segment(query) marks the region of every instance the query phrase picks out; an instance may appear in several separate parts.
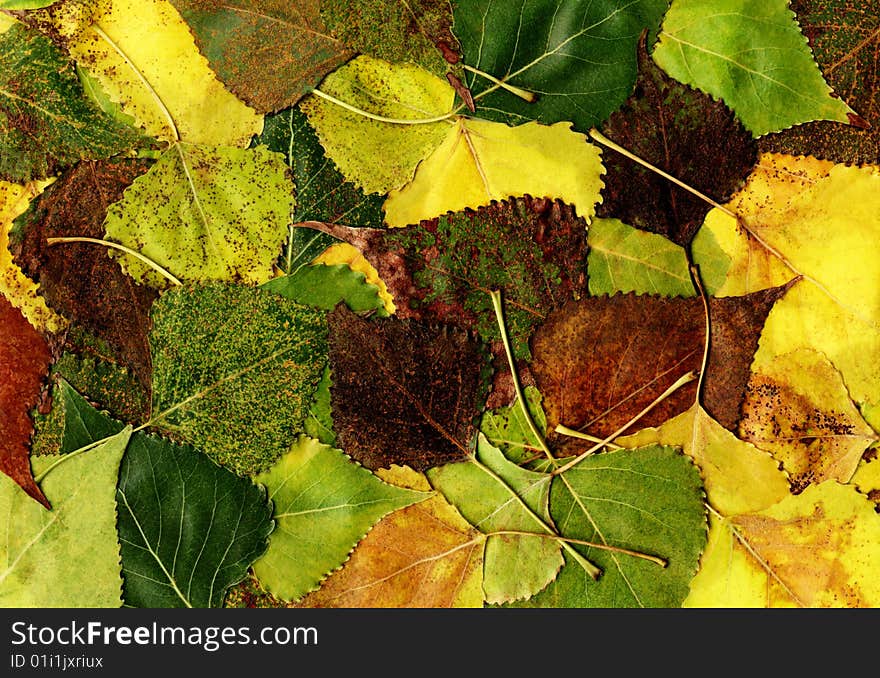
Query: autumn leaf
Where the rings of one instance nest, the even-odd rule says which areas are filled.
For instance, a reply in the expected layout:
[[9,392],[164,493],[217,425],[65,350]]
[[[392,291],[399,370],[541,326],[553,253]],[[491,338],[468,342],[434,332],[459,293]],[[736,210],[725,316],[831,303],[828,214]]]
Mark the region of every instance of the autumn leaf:
[[854,3],[847,0],[792,0],[791,5],[816,60],[830,86],[861,117],[850,125],[829,121],[808,122],[761,138],[758,143],[762,151],[811,156],[836,162],[851,164],[880,164],[880,76],[876,64],[876,53],[880,40],[880,4],[876,0]]
[[845,102],[831,96],[831,91],[818,68],[786,0],[675,0],[665,16],[653,56],[660,67],[675,79],[702,90],[724,101],[755,137],[778,131],[799,123],[822,119],[848,122],[853,111]]
[[72,65],[48,39],[35,31],[19,24],[0,34],[0,179],[15,182],[23,182],[44,178],[83,159],[106,158],[130,149],[140,137],[131,130],[114,122],[86,100]]
[[[559,424],[603,438],[618,431],[688,371],[700,371],[705,347],[705,314],[702,300],[616,294],[610,297],[594,297],[570,302],[551,314],[530,341],[534,358],[531,368],[544,401],[550,431]],[[785,286],[742,297],[709,299],[712,341],[705,370],[702,397],[707,411],[729,429],[735,428],[763,322],[774,303],[787,292]],[[695,384],[681,387],[639,419],[639,426],[655,426],[689,408],[695,401]],[[569,438],[566,447],[581,445]]]
[[[408,183],[412,178],[417,165],[443,142],[452,123],[445,120],[424,124],[394,124],[370,118],[315,95],[302,99],[300,107],[315,130],[322,146],[345,178],[366,193],[385,194]],[[455,92],[446,82],[413,64],[394,64],[367,56],[359,56],[326,77],[319,86],[321,92],[370,115],[399,120],[422,120],[442,117],[451,112]],[[395,153],[386,153],[388,148],[393,148]]]
[[[105,222],[107,238],[134,250],[180,279],[187,281],[225,280],[230,281],[263,282],[269,278],[288,231],[289,216],[294,202],[290,181],[281,157],[262,147],[251,149],[199,146],[180,143],[174,145],[109,208]],[[138,258],[116,252],[127,272],[138,281],[160,288],[168,284],[168,280]]]
[[330,572],[343,564],[354,547],[378,520],[388,513],[428,498],[426,493],[394,487],[385,483],[365,469],[354,463],[341,451],[301,435],[278,462],[254,479],[268,488],[274,507],[273,517],[278,525],[271,536],[268,551],[254,564],[254,572],[263,586],[275,595],[285,600],[295,600],[315,589]]
[[116,358],[136,374],[142,387],[149,389],[151,368],[147,337],[150,327],[149,312],[157,292],[134,282],[108,255],[105,246],[87,242],[72,242],[49,245],[47,239],[70,237],[100,239],[104,234],[103,224],[108,208],[122,197],[124,190],[150,167],[148,161],[126,160],[113,162],[84,162],[67,172],[41,195],[28,213],[18,219],[11,237],[14,259],[25,273],[39,282],[42,293],[49,305],[79,326],[108,343]]
[[594,214],[602,183],[603,168],[600,151],[584,135],[572,132],[570,122],[547,126],[532,123],[511,127],[498,123],[459,118],[447,134],[442,144],[420,164],[412,181],[400,189],[391,191],[385,205],[387,223],[391,226],[401,227],[467,208],[476,208],[513,197],[524,197],[558,199],[574,207],[578,215],[588,223]]
[[0,470],[22,488],[32,498],[50,509],[49,501],[34,480],[29,459],[29,450],[33,426],[29,413],[39,402],[44,379],[48,373],[51,356],[50,349],[45,340],[27,321],[18,309],[12,306],[4,297],[0,296],[0,327],[4,328],[0,336],[0,405],[0,438],[3,442],[0,452]]
[[850,481],[866,449],[877,440],[877,436],[864,420],[852,402],[840,375],[823,355],[809,349],[802,349],[777,357],[755,370],[750,379],[742,409],[743,416],[739,423],[739,433],[742,438],[769,452],[782,463],[791,476],[793,491],[800,492],[808,485],[834,479],[843,484]]
[[[534,434],[525,418],[521,404],[517,401],[505,407],[485,411],[481,419],[480,430],[491,445],[501,450],[508,459],[519,465],[525,465],[541,456],[541,442]],[[530,414],[540,433],[546,433],[546,418],[541,405],[541,395],[535,387],[529,386],[524,389],[525,397]]]
[[[739,188],[757,160],[756,145],[751,136],[724,103],[669,78],[650,60],[644,34],[638,50],[639,72],[634,94],[601,127],[603,133],[636,155],[717,201],[724,202]],[[706,201],[673,184],[663,177],[616,152],[606,152],[604,159],[607,173],[598,212],[601,217],[615,217],[634,227],[662,235],[684,247],[689,245],[711,207]]]
[[[668,6],[667,0],[603,0],[599,1],[525,0],[497,3],[487,0],[456,3],[453,30],[460,42],[464,63],[492,77],[469,71],[466,83],[473,93],[479,117],[512,124],[536,120],[545,124],[571,120],[576,131],[585,132],[603,120],[623,102],[630,93],[636,74],[635,46],[643,29],[655,30]],[[525,100],[509,90],[511,86],[536,95],[533,101]]]
[[151,425],[185,439],[219,463],[243,475],[263,471],[289,447],[290,441],[301,430],[312,396],[327,360],[327,325],[324,312],[305,307],[270,292],[220,283],[197,287],[172,289],[162,295],[153,307],[150,343],[154,369]]
[[364,274],[343,264],[331,265],[315,264],[301,267],[291,275],[277,277],[265,283],[261,287],[304,305],[331,311],[340,303],[344,302],[353,312],[374,312],[380,316],[386,316],[385,305],[379,294],[379,288],[367,282]]
[[[354,271],[364,275],[365,282],[378,288],[378,293],[384,304],[385,311],[390,315],[396,313],[396,307],[386,284],[379,276],[378,272],[357,248],[347,243],[337,241],[313,260],[314,265],[322,264],[328,266],[344,264]],[[322,233],[311,229],[295,229],[299,230],[305,230],[311,233]]]
[[120,462],[131,434],[131,427],[127,426],[88,451],[75,455],[51,455],[34,458],[34,470],[38,477],[45,475],[41,485],[52,508],[50,512],[28,497],[8,478],[0,475],[0,508],[5,516],[14,516],[15,520],[5,520],[0,535],[0,560],[5,564],[0,576],[0,606],[5,607],[40,608],[67,607],[71,608],[118,607],[122,605],[122,581],[120,571],[120,549],[116,531],[116,482]]
[[[454,608],[465,607],[478,608],[483,606],[482,579],[482,557],[485,538],[465,521],[455,508],[440,495],[435,493],[428,498],[387,515],[359,542],[345,566],[326,579],[318,590],[304,597],[296,606],[307,608]],[[387,483],[424,492],[432,490],[426,478],[406,467],[393,467],[376,473]]]
[[171,0],[193,32],[197,44],[220,79],[240,98],[261,113],[274,112],[293,105],[328,73],[348,60],[355,53],[330,34],[321,21],[319,0],[310,0],[293,4],[276,0],[236,0],[232,2],[215,0]]
[[550,311],[585,291],[586,281],[585,269],[587,225],[571,208],[560,203],[526,198],[493,204],[487,207],[450,214],[403,229],[389,230],[326,228],[328,232],[357,246],[375,267],[393,295],[399,316],[454,323],[465,328],[475,328],[485,341],[498,341],[500,337],[489,293],[493,289],[503,289],[507,324],[517,358],[528,356],[527,340],[531,331]]
[[392,465],[406,465],[419,471],[468,456],[486,390],[488,363],[479,343],[459,329],[394,318],[374,321],[362,319],[341,304],[329,316],[330,332],[331,398],[334,422],[340,447],[356,461],[371,469],[387,468]]

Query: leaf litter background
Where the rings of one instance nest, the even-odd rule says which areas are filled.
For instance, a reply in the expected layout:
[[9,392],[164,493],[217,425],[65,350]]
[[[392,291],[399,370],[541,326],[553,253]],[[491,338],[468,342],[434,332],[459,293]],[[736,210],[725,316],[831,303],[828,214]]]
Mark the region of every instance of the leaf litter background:
[[0,0],[0,509],[0,604],[7,607],[485,607],[873,607],[879,603],[880,411],[880,110],[880,5],[839,0],[368,1]]

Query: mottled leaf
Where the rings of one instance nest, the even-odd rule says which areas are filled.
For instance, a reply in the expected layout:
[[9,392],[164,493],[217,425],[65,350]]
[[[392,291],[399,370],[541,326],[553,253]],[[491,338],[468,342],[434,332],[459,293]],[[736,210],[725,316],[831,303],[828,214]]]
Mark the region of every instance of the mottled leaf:
[[393,318],[375,321],[363,319],[340,304],[330,315],[330,358],[333,374],[331,393],[333,416],[340,447],[355,460],[371,469],[386,468],[393,464],[406,465],[420,471],[450,461],[466,458],[474,443],[475,425],[483,405],[487,363],[480,344],[463,331],[449,326],[433,326],[418,321]]
[[29,454],[31,438],[34,428],[29,412],[39,403],[44,379],[48,373],[51,354],[45,339],[33,328],[19,311],[0,294],[0,391],[0,471],[24,489],[29,496],[49,508],[49,501],[34,480],[31,469]]
[[233,93],[261,113],[273,112],[293,105],[328,73],[342,64],[355,52],[331,35],[322,22],[320,0],[300,0],[295,3],[271,0],[170,0],[193,31],[197,44],[219,77]]
[[486,602],[497,604],[527,599],[545,588],[556,576],[563,564],[561,544],[553,536],[548,505],[552,476],[523,469],[511,462],[481,434],[475,456],[465,461],[428,470],[428,477],[433,487],[442,493],[462,514],[469,522],[488,536],[485,543],[483,589]]
[[[652,61],[643,38],[639,48],[639,74],[633,95],[602,126],[603,133],[636,155],[719,202],[725,201],[739,188],[757,160],[756,145],[752,137],[724,103],[669,78]],[[600,216],[617,218],[634,227],[665,236],[679,245],[688,246],[711,208],[707,202],[678,187],[663,177],[613,150],[603,154],[607,172],[601,202],[597,209]]]
[[[387,515],[361,540],[344,566],[324,582],[318,590],[305,597],[297,606],[307,608],[478,608],[483,606],[482,579],[484,536],[468,524],[453,506],[435,492],[431,497]],[[421,491],[430,491],[431,487],[424,476],[404,467],[394,467],[378,474],[388,483]]]
[[528,357],[528,337],[534,327],[553,309],[587,291],[585,273],[587,224],[569,207],[557,202],[527,198],[493,204],[487,207],[450,214],[403,229],[388,230],[328,228],[330,232],[360,248],[394,295],[398,316],[451,322],[467,328],[475,328],[486,341],[499,340],[500,336],[489,293],[493,289],[503,290],[507,325],[516,357]]
[[452,8],[449,0],[398,0],[378,2],[371,0],[322,0],[321,5],[321,15],[332,34],[345,44],[360,53],[384,59],[392,63],[413,62],[442,76],[449,67],[443,53],[455,52],[457,41],[452,33]]
[[268,551],[254,564],[254,571],[263,586],[275,595],[285,600],[295,600],[315,589],[328,574],[346,561],[352,549],[384,515],[427,498],[427,493],[398,488],[383,482],[364,468],[353,462],[342,452],[302,435],[284,456],[271,468],[257,477],[255,481],[267,485],[274,508],[274,516],[277,526],[271,537]]
[[[271,276],[273,264],[281,252],[294,202],[291,181],[281,156],[262,147],[246,149],[194,145],[179,143],[171,146],[151,168],[131,185],[120,200],[109,208],[105,224],[107,238],[133,249],[184,281],[228,280],[263,282]],[[169,282],[139,259],[114,251],[127,272],[139,281],[158,287],[166,286]]]
[[[618,294],[610,297],[593,297],[570,303],[550,315],[532,338],[532,370],[544,401],[550,431],[560,424],[603,438],[618,430],[688,371],[699,371],[703,360],[706,322],[702,300]],[[702,393],[705,409],[729,430],[735,427],[749,374],[749,369],[765,319],[773,305],[788,289],[782,286],[742,297],[710,298],[711,342]],[[639,426],[655,426],[688,409],[695,401],[694,381],[674,392],[639,420]],[[566,437],[566,446],[576,447],[583,444]]]
[[144,388],[149,388],[151,366],[147,338],[150,326],[149,310],[157,295],[155,291],[138,284],[121,270],[120,266],[108,256],[107,247],[95,243],[73,242],[48,245],[46,239],[56,237],[103,238],[103,223],[108,207],[120,199],[125,189],[150,166],[147,161],[129,160],[114,162],[83,162],[67,173],[45,191],[28,213],[18,219],[11,237],[15,260],[25,273],[39,282],[42,293],[50,305],[77,325],[107,342],[118,359],[135,373]]
[[800,123],[820,119],[848,122],[853,111],[840,99],[831,96],[831,89],[822,77],[787,0],[690,0],[686,2],[673,2],[663,21],[658,43],[653,52],[654,60],[673,78],[702,90],[724,101],[756,138]]
[[304,307],[272,293],[238,285],[212,284],[200,287],[173,289],[163,294],[154,306],[150,342],[154,366],[152,424],[181,437],[223,465],[241,474],[251,474],[265,469],[287,449],[293,436],[301,432],[311,399],[326,363],[327,327],[324,312]]
[[19,182],[44,178],[82,159],[106,158],[132,147],[140,137],[130,129],[116,123],[87,101],[72,65],[49,39],[22,25],[16,25],[0,35],[0,178]]
[[770,134],[759,140],[760,150],[799,155],[808,155],[837,162],[856,164],[880,164],[880,70],[876,56],[880,47],[880,2],[876,0],[792,0],[790,4],[826,80],[834,90],[861,117],[851,125],[829,121],[817,121],[795,126],[776,134]]
[[655,30],[668,6],[667,0],[510,0],[506,2],[474,0],[456,3],[454,31],[460,42],[465,63],[490,75],[504,83],[537,94],[536,100],[530,103],[481,75],[469,73],[466,82],[473,94],[479,116],[511,124],[535,120],[548,124],[570,120],[577,131],[586,132],[619,107],[630,93],[636,74],[636,44],[643,29]]
[[[519,401],[515,401],[506,407],[485,411],[481,419],[480,430],[491,445],[501,450],[509,460],[519,466],[544,455],[538,442],[526,421]],[[546,419],[541,404],[542,396],[535,387],[529,385],[524,391],[528,409],[534,422],[543,435],[546,430]]]

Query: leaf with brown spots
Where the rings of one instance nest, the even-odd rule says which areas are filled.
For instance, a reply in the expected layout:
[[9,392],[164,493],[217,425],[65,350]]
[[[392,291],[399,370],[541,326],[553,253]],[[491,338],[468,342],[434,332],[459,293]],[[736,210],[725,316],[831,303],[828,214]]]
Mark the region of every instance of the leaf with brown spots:
[[295,3],[277,0],[170,0],[191,27],[199,48],[223,82],[238,96],[261,113],[274,112],[294,104],[326,75],[354,55],[354,51],[344,45],[328,32],[320,18],[320,0],[299,0]]
[[759,139],[761,152],[773,151],[793,155],[808,155],[837,162],[856,164],[880,164],[880,68],[877,63],[880,50],[880,0],[792,0],[790,7],[796,13],[798,21],[825,78],[834,91],[859,114],[860,119],[853,119],[851,124],[826,121],[808,122]]
[[155,291],[138,284],[122,271],[119,264],[109,257],[106,248],[95,244],[76,242],[48,246],[46,239],[53,237],[79,237],[104,238],[103,222],[109,205],[120,199],[125,188],[149,168],[148,161],[116,161],[82,162],[47,189],[26,214],[19,218],[10,237],[15,261],[27,275],[37,281],[48,304],[76,324],[109,344],[118,360],[131,369],[144,387],[149,387],[151,366],[147,335],[150,327],[149,310],[157,295]]
[[[757,160],[756,144],[751,135],[723,102],[671,79],[653,62],[647,52],[644,34],[639,49],[639,74],[634,92],[621,109],[613,114],[602,128],[604,134],[637,155],[718,201],[726,200],[737,190]],[[596,208],[599,216],[617,218],[634,227],[665,236],[682,247],[688,245],[711,208],[709,204],[617,152],[610,151],[602,155],[606,170],[603,202]]]
[[[702,300],[621,294],[573,301],[551,314],[532,338],[533,372],[546,409],[549,431],[559,424],[604,438],[618,430],[688,371],[699,371],[703,360],[705,339],[705,315]],[[728,429],[735,427],[749,374],[749,370],[766,315],[788,288],[784,285],[741,297],[715,298],[710,299],[711,343],[703,386],[703,405],[709,414]],[[696,386],[694,382],[676,391],[639,420],[639,427],[656,426],[694,405]],[[566,451],[583,446],[582,440],[565,443]]]
[[360,318],[341,303],[330,315],[330,356],[333,379],[331,387],[332,414],[340,448],[367,468],[376,469],[405,464],[419,472],[448,462],[466,459],[473,446],[477,419],[483,407],[487,377],[487,362],[480,344],[462,330],[449,326],[435,326],[414,320],[386,319],[376,321]]
[[773,454],[790,474],[793,491],[797,493],[809,485],[832,479],[844,483],[851,481],[864,452],[879,439],[852,402],[840,374],[822,354],[809,349],[799,350],[775,357],[771,362],[756,369],[750,378],[743,406],[743,417],[739,424],[739,433],[742,438]]
[[48,372],[51,355],[46,341],[28,322],[17,308],[0,295],[0,470],[11,478],[31,496],[49,509],[49,502],[35,481],[30,467],[29,450],[33,426],[28,412],[39,403],[43,380]]
[[450,323],[477,331],[485,341],[498,341],[500,336],[489,293],[493,289],[503,290],[507,326],[516,358],[529,357],[528,338],[533,328],[553,309],[586,293],[587,223],[570,207],[559,202],[524,198],[501,202],[477,209],[451,213],[404,228],[386,230],[360,229],[326,226],[325,231],[358,247],[377,270],[394,298],[398,316]]

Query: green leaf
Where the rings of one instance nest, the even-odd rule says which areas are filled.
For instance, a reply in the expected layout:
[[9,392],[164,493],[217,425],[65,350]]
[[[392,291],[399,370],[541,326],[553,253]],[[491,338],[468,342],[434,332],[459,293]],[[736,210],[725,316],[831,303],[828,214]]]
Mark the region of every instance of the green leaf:
[[[560,543],[548,535],[535,516],[551,525],[548,504],[552,476],[520,468],[505,458],[502,452],[480,434],[476,455],[470,460],[434,468],[426,472],[431,485],[445,496],[471,524],[489,536],[486,543],[483,586],[486,602],[500,603],[529,598],[547,586],[556,576],[563,564]],[[502,534],[507,531],[526,534]]]
[[665,559],[666,568],[646,559],[615,551],[576,545],[576,549],[603,571],[597,582],[590,579],[582,567],[566,556],[566,564],[555,581],[543,592],[522,605],[530,607],[680,607],[687,594],[707,539],[707,527],[701,478],[698,470],[689,459],[674,448],[654,446],[630,451],[607,452],[586,458],[554,479],[550,495],[550,512],[563,536],[631,550]]
[[[417,165],[442,143],[449,130],[449,120],[425,124],[397,124],[370,119],[317,96],[312,95],[302,100],[300,107],[316,131],[321,144],[344,177],[366,193],[384,194],[409,182],[412,178]],[[445,81],[413,64],[393,64],[366,56],[359,56],[326,77],[319,87],[321,91],[370,114],[393,119],[422,120],[451,113],[455,92]]]
[[86,99],[72,64],[49,39],[17,23],[0,35],[0,178],[15,182],[22,182],[46,177],[82,159],[106,158],[130,148],[141,138],[139,134],[106,116]]
[[308,416],[304,424],[304,430],[306,435],[317,440],[323,444],[335,446],[337,438],[334,428],[332,413],[330,386],[331,386],[331,371],[329,365],[325,369],[315,393],[314,399],[311,405]]
[[[507,407],[486,411],[482,416],[480,429],[490,444],[501,450],[510,461],[520,465],[543,455],[539,442],[534,436],[525,420],[520,402],[515,401]],[[541,404],[542,395],[534,386],[529,386],[524,389],[527,406],[535,423],[540,431],[546,431],[546,420]]]
[[[273,264],[281,252],[294,203],[293,188],[282,157],[262,147],[243,149],[174,143],[147,172],[132,183],[121,200],[110,206],[105,222],[107,238],[139,252],[179,278],[192,281],[235,280],[257,283],[270,279]],[[139,259],[114,251],[126,271],[137,280],[158,287],[166,286],[168,282]]]
[[804,122],[823,119],[847,122],[852,111],[846,103],[831,96],[831,91],[818,68],[787,0],[676,0],[665,17],[658,43],[653,52],[654,60],[673,78],[696,87],[724,101],[756,137]]
[[0,510],[5,517],[0,534],[0,608],[89,607],[119,607],[122,603],[122,580],[120,574],[120,553],[116,530],[116,487],[119,464],[133,430],[128,426],[86,452],[66,458],[62,455],[50,455],[32,458],[32,466],[36,476],[49,471],[40,485],[53,508],[49,512],[30,497],[10,478],[0,474]]
[[395,487],[385,483],[368,471],[350,460],[344,453],[305,436],[301,436],[287,453],[270,469],[255,479],[268,487],[274,506],[274,518],[278,526],[270,538],[269,550],[254,564],[254,571],[263,586],[275,595],[286,600],[294,600],[315,589],[329,573],[343,564],[354,547],[384,515],[427,498],[430,494]]
[[380,297],[378,287],[366,281],[365,275],[361,272],[352,270],[349,266],[342,264],[333,265],[316,264],[300,267],[291,275],[278,277],[264,283],[261,287],[301,304],[331,311],[338,303],[345,302],[352,311],[359,312],[375,311],[378,316],[387,316],[383,301]]
[[328,73],[342,64],[353,55],[352,51],[327,31],[321,21],[319,0],[299,0],[295,3],[278,0],[226,0],[222,2],[198,0],[170,0],[191,28],[199,48],[224,84],[237,96],[261,113],[276,111],[294,104]]
[[454,31],[460,42],[465,63],[504,82],[537,95],[535,103],[528,102],[480,75],[469,72],[467,82],[476,100],[478,116],[513,124],[534,120],[547,124],[563,121],[572,121],[576,130],[585,132],[603,120],[630,95],[636,75],[636,45],[643,29],[655,30],[668,6],[667,0],[508,0],[503,2],[474,0],[456,3]]
[[332,34],[360,53],[384,59],[393,63],[412,62],[442,76],[449,67],[436,43],[444,41],[448,50],[457,44],[451,32],[452,10],[449,0],[414,0],[377,2],[373,0],[321,0],[321,15]]
[[119,508],[118,526],[122,557],[125,606],[158,608],[175,607],[221,607],[227,588],[245,578],[251,564],[265,552],[274,525],[265,489],[217,465],[202,453],[189,446],[179,446],[159,438],[136,434],[132,439],[120,469],[117,499]]
[[201,287],[172,289],[162,295],[153,307],[153,328],[150,339],[153,368],[153,425],[177,435],[200,449],[221,464],[245,475],[264,470],[288,448],[291,438],[301,431],[311,398],[327,361],[327,326],[324,312],[304,307],[272,293],[237,285],[214,283]]

